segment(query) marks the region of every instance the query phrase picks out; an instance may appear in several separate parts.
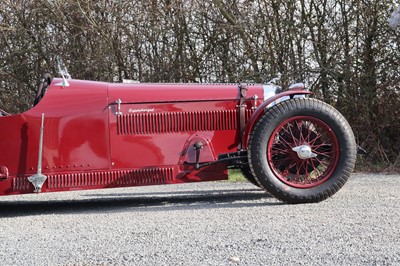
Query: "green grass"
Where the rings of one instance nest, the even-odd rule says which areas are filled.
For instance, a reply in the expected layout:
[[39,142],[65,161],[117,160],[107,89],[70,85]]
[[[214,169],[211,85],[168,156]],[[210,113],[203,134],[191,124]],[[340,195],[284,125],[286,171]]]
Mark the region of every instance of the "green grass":
[[240,169],[229,169],[229,176],[228,181],[231,182],[247,182],[246,178],[242,175],[242,173]]

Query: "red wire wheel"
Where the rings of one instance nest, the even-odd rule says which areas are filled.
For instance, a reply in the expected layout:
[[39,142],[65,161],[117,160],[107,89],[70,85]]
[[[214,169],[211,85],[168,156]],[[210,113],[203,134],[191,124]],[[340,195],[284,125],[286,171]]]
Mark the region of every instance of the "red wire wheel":
[[350,126],[344,117],[335,109],[331,106],[318,100],[307,98],[297,98],[284,101],[267,109],[257,122],[250,133],[248,145],[248,162],[252,174],[259,185],[280,200],[290,203],[309,203],[322,201],[333,195],[345,184],[354,168],[356,157],[356,145],[353,133]]
[[[267,148],[267,159],[272,170],[277,178],[289,185],[298,188],[308,188],[317,186],[329,179],[337,165],[339,157],[339,143],[337,138],[332,129],[324,122],[318,118],[307,116],[296,116],[286,120],[277,127],[272,134],[269,140]],[[300,151],[295,151],[297,147],[299,149],[303,148],[303,156]],[[307,154],[308,150],[312,153]]]

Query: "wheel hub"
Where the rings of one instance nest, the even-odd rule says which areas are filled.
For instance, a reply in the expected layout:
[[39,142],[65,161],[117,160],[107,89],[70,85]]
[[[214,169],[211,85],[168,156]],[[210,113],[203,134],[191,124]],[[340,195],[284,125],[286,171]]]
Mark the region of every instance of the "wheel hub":
[[313,153],[311,149],[308,145],[302,145],[292,148],[293,151],[297,152],[297,154],[299,158],[304,160],[316,157],[318,155],[314,153]]

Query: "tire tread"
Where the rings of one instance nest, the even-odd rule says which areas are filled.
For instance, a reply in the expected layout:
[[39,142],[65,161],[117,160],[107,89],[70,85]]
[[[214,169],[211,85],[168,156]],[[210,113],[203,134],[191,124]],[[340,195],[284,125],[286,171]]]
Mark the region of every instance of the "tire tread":
[[[251,172],[254,177],[261,186],[268,192],[280,200],[289,203],[309,203],[322,201],[330,197],[340,190],[347,181],[354,168],[356,157],[356,146],[353,133],[350,126],[344,117],[335,109],[331,106],[319,100],[308,98],[294,98],[280,103],[268,109],[255,125],[250,135],[248,149],[248,159]],[[344,135],[343,139],[344,143],[341,143],[341,147],[345,147],[344,153],[341,151],[342,164],[341,169],[336,169],[333,175],[334,182],[328,188],[318,189],[320,186],[310,189],[302,189],[301,193],[297,193],[289,192],[295,189],[284,190],[280,185],[276,185],[276,182],[271,182],[271,179],[277,178],[268,173],[262,156],[263,150],[259,142],[265,138],[264,134],[272,124],[275,124],[288,118],[295,112],[301,110],[311,110],[317,114],[334,122]]]

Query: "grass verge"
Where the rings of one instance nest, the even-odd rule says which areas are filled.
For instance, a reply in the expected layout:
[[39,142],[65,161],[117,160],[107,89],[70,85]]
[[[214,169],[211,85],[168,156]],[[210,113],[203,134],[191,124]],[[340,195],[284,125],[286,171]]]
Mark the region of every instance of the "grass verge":
[[229,176],[228,181],[231,182],[247,182],[246,178],[243,175],[240,169],[229,169]]

